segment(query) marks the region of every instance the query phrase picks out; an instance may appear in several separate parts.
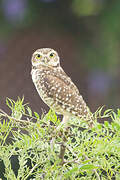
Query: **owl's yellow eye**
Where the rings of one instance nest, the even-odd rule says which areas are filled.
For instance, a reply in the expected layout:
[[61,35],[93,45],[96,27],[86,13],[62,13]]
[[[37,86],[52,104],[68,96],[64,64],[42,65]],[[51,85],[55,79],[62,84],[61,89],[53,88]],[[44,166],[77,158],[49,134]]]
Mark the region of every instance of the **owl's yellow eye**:
[[56,55],[54,53],[50,53],[49,57],[50,55],[50,58],[52,58]]
[[34,57],[37,59],[41,59],[43,57],[39,54],[38,54]]

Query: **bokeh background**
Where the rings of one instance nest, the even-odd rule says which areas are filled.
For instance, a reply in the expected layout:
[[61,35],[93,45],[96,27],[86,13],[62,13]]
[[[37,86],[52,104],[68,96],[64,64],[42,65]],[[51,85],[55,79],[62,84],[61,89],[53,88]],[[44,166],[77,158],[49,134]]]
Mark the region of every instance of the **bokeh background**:
[[58,51],[61,58],[61,64],[64,69],[78,87],[85,100],[93,112],[99,107],[106,104],[106,108],[111,108],[115,109],[119,108],[120,96],[120,20],[120,0],[1,0],[0,3],[0,107],[6,111],[8,110],[5,104],[6,96],[15,100],[19,97],[25,96],[25,102],[29,102],[30,107],[35,111],[41,113],[41,109],[47,109],[46,105],[41,100],[38,95],[32,82],[30,73],[31,69],[31,64],[30,60],[32,54],[36,49],[44,47],[51,47]]

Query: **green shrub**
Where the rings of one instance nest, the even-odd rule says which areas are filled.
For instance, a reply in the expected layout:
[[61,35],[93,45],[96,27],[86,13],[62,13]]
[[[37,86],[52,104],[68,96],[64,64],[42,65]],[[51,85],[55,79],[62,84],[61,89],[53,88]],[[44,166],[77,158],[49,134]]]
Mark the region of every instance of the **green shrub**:
[[[24,98],[22,99],[18,98],[16,102],[12,100],[7,98],[6,102],[11,110],[11,115],[7,114],[1,110],[0,111],[0,178],[10,180],[24,180],[33,179],[37,180],[42,179],[49,180],[70,180],[79,179],[83,180],[108,179],[115,179],[119,180],[120,174],[120,109],[116,113],[111,110],[108,110],[101,114],[102,108],[97,111],[94,115],[94,117],[110,117],[112,121],[110,124],[106,120],[103,125],[99,123],[95,120],[93,129],[87,128],[87,123],[76,118],[70,119],[70,127],[65,130],[60,126],[60,122],[57,118],[54,112],[50,110],[48,114],[44,115],[40,118],[38,113],[32,111],[28,104],[24,104]],[[56,128],[59,126],[61,128]],[[61,152],[63,153],[61,157]]]

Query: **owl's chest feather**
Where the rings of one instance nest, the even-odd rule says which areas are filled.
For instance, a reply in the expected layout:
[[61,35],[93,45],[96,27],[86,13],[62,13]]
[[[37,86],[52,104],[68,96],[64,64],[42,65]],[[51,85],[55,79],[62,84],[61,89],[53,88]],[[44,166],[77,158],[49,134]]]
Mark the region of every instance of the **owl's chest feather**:
[[42,71],[40,71],[36,69],[32,69],[31,73],[33,82],[36,88],[38,93],[43,101],[49,105],[51,104],[51,98],[49,98],[47,94],[49,94],[47,92],[47,88],[46,88],[44,80],[46,73]]

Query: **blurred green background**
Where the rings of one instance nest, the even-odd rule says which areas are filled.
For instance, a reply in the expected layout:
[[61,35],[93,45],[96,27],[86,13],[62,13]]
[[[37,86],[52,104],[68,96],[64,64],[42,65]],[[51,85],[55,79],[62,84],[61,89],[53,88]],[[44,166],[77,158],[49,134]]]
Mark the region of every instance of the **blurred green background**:
[[41,109],[47,109],[46,105],[41,101],[32,82],[30,73],[31,69],[31,63],[30,61],[32,53],[38,48],[47,47],[53,48],[58,51],[61,58],[61,64],[64,69],[78,87],[85,100],[92,111],[95,111],[99,106],[106,105],[107,108],[112,108],[116,109],[119,108],[120,96],[120,69],[119,71],[120,63],[120,0],[45,0],[1,0],[0,3],[0,108],[7,110],[5,103],[6,96],[15,100],[19,97],[25,96],[25,101],[30,103],[31,108],[35,111],[41,112]]

